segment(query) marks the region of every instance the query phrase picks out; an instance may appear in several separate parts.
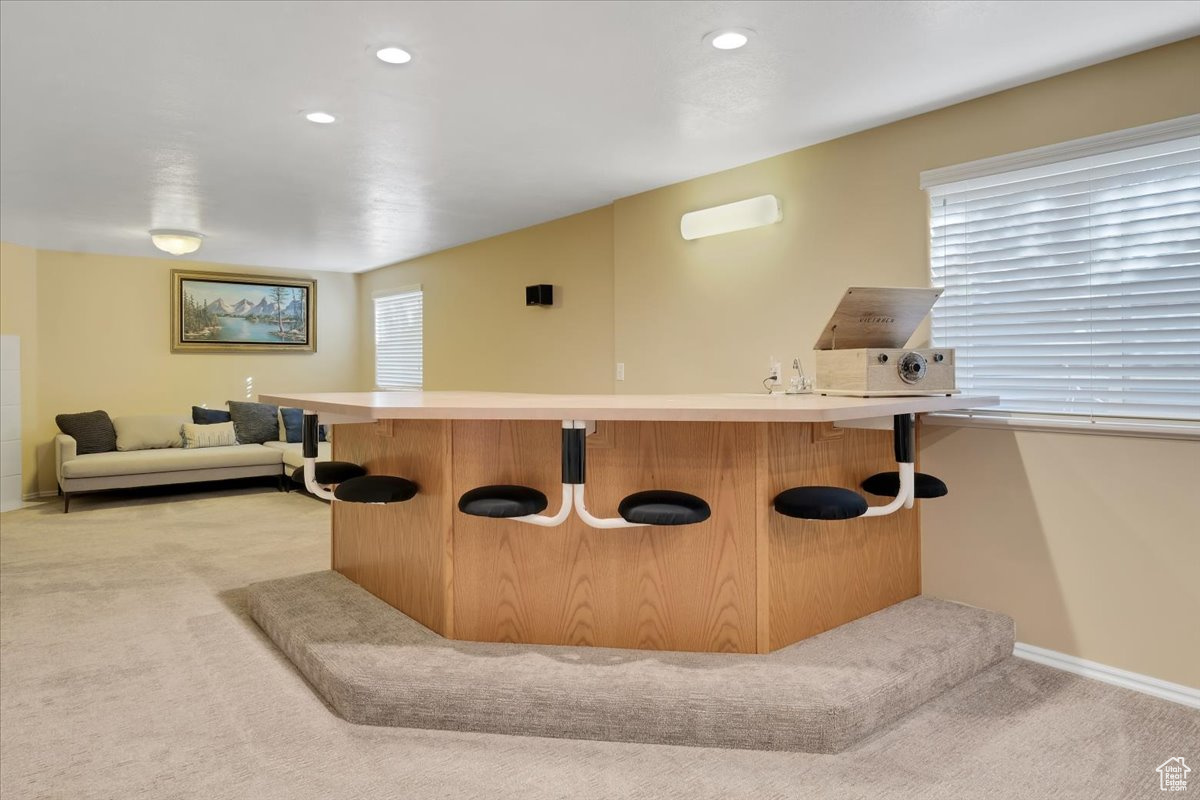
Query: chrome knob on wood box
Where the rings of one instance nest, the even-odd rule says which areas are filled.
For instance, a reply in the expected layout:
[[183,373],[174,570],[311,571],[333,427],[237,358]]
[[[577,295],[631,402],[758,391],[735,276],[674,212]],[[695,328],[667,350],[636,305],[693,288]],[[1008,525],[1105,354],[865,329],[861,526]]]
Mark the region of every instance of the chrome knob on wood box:
[[926,377],[928,361],[918,352],[909,352],[900,357],[898,368],[898,374],[903,381],[909,384],[916,384]]
[[955,357],[953,348],[908,348],[903,347],[942,293],[940,289],[869,287],[853,287],[848,289],[826,326],[815,348],[816,371],[815,392],[828,395],[875,396],[957,394],[955,379]]

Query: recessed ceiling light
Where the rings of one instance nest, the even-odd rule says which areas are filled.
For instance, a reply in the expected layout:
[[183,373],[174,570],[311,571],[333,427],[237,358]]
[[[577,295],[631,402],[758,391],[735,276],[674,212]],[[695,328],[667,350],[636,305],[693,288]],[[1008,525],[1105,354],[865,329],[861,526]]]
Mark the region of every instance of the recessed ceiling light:
[[734,50],[745,46],[754,32],[745,28],[728,28],[711,32],[704,37],[703,41],[715,48],[721,50]]
[[390,64],[402,64],[407,63],[412,60],[412,55],[407,51],[399,47],[391,46],[380,48],[376,51],[376,55],[380,60]]
[[149,231],[152,242],[156,248],[175,256],[190,254],[198,250],[201,246],[203,237],[201,234],[189,231],[157,229]]
[[326,112],[319,111],[315,111],[304,114],[306,119],[311,122],[321,124],[329,124],[336,121],[336,117],[333,115]]

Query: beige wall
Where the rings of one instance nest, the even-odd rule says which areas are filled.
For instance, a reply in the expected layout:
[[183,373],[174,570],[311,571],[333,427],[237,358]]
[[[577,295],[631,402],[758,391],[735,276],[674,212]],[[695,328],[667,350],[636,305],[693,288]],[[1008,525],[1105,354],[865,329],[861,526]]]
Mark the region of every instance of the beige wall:
[[[357,377],[357,299],[354,274],[279,272],[318,278],[317,354],[173,354],[169,350],[171,268],[268,274],[273,271],[179,260],[109,256],[48,251],[36,251],[36,355],[28,363],[36,365],[36,377],[27,368],[22,379],[36,384],[36,400],[23,432],[27,464],[36,462],[37,484],[27,483],[30,491],[52,492],[55,487],[53,456],[49,444],[57,431],[53,417],[58,413],[102,409],[114,416],[146,412],[187,413],[191,405],[222,407],[225,401],[265,392],[338,390],[355,385]],[[7,274],[9,249],[6,245],[4,270]]]
[[[846,285],[928,285],[927,201],[917,182],[923,170],[1200,112],[1200,39],[1192,39],[786,154],[747,166],[616,201],[614,212],[615,357],[627,366],[620,392],[757,390],[771,354],[784,361],[808,351]],[[1200,612],[1195,567],[1200,561],[1200,494],[1194,490],[1200,443],[1062,434],[943,429],[925,438],[923,467],[950,480],[952,495],[924,505],[924,591],[1014,615],[1022,641],[1184,684],[1200,687],[1200,641],[1194,633]],[[686,211],[766,193],[781,197],[785,221],[770,227],[688,243],[678,235],[679,216]]]
[[[613,388],[612,208],[605,207],[366,273],[360,277],[360,389],[374,387],[374,362],[372,296],[377,292],[420,283],[424,291],[424,387],[431,390],[457,389],[546,392],[611,392]],[[555,305],[551,309],[524,306],[524,287],[546,282],[555,286]]]
[[38,287],[36,269],[36,251],[31,248],[0,242],[0,333],[20,336],[21,372],[22,483],[22,491],[26,496],[36,492],[36,451],[30,432],[36,429],[38,385],[37,374],[38,356],[37,309]]
[[926,502],[922,511],[924,591],[1003,611],[1017,619],[1017,640],[1200,688],[1200,581],[1196,580],[1200,557],[1200,501],[1195,482],[1200,468],[1200,442],[1144,439],[1097,435],[924,427],[921,469],[948,477],[953,493],[942,502]]

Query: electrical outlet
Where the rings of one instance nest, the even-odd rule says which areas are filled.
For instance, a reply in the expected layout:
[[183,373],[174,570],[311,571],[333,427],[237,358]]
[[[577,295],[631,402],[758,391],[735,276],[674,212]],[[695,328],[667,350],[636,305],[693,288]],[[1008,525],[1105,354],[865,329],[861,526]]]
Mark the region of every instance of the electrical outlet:
[[781,370],[781,363],[772,356],[769,358],[768,377],[771,385],[778,385],[780,382]]
[[616,381],[625,381],[625,366],[623,362],[618,362],[616,365]]

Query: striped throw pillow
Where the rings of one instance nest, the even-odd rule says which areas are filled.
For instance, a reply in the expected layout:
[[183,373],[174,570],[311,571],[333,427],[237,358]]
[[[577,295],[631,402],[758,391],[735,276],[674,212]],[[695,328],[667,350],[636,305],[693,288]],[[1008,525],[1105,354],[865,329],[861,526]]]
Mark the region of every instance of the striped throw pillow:
[[207,424],[185,423],[182,427],[183,446],[190,449],[223,446],[237,445],[233,422]]

